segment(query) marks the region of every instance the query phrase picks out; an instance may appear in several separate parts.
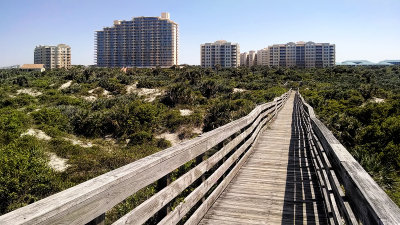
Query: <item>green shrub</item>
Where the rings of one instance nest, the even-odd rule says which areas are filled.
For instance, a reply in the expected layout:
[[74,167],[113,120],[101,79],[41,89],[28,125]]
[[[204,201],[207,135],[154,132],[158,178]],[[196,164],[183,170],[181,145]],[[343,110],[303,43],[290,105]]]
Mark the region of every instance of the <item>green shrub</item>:
[[140,79],[137,85],[137,88],[156,88],[161,87],[166,84],[166,82],[161,80],[153,80],[146,78],[142,79]]
[[117,131],[115,131],[116,126],[113,121],[113,116],[112,112],[108,111],[96,111],[88,113],[87,111],[81,111],[80,114],[73,118],[74,129],[76,133],[84,135],[87,137],[102,137],[108,134],[111,134]]
[[163,138],[159,139],[157,139],[157,147],[161,149],[165,149],[166,148],[171,147],[171,142]]
[[30,120],[28,116],[24,113],[20,111],[14,109],[8,108],[2,108],[4,109],[0,109],[0,147],[2,143],[3,144],[6,145],[16,139],[20,137],[20,135],[28,129],[28,125],[30,124]]
[[115,126],[117,128],[114,132],[115,135],[119,137],[124,136],[128,136],[137,132],[142,131],[151,132],[155,130],[159,125],[159,120],[160,108],[156,105],[149,103],[144,103],[140,101],[133,101],[119,107],[115,109],[112,115],[112,122]]
[[84,148],[78,145],[73,145],[70,140],[66,140],[62,138],[54,138],[49,141],[50,150],[55,153],[56,153],[57,156],[64,158],[70,158],[73,156],[82,156],[84,152]]
[[118,80],[119,79],[113,78],[104,78],[99,81],[99,86],[109,91],[114,93],[115,94],[120,94],[125,92],[125,86],[121,84]]
[[0,147],[0,214],[5,213],[26,205],[57,192],[62,189],[61,181],[57,175],[48,167],[43,150],[39,141],[33,137],[29,136],[28,136],[12,141],[8,145]]
[[19,94],[14,97],[10,97],[8,96],[2,99],[0,99],[0,107],[14,107],[12,108],[26,107],[32,104],[33,103],[37,102],[36,98],[27,94]]
[[62,92],[68,94],[72,94],[79,93],[84,89],[82,84],[77,83],[73,83],[72,85],[67,88],[62,90]]
[[146,143],[152,142],[153,140],[153,135],[150,133],[144,131],[140,131],[140,132],[135,133],[129,136],[130,142],[129,140],[129,145],[142,145]]
[[234,120],[246,115],[254,108],[255,104],[248,100],[242,99],[238,99],[240,100],[236,100],[230,101],[231,100],[224,101],[220,101],[213,105],[208,111],[204,120],[204,126],[203,131],[209,131],[217,128]]
[[170,132],[174,132],[185,122],[185,118],[181,116],[179,111],[177,110],[169,110],[168,112],[164,114],[162,120],[164,121],[165,125],[165,126]]
[[43,89],[51,88],[50,85],[54,84],[54,82],[52,78],[53,77],[46,76],[44,77],[43,77],[33,80],[31,85],[32,87],[36,87],[45,88]]
[[233,85],[223,80],[209,79],[206,80],[200,83],[199,89],[203,96],[207,98],[211,98],[216,96],[217,93],[222,94],[231,93],[233,90]]
[[177,104],[186,104],[191,105],[195,103],[196,99],[196,94],[193,90],[189,85],[182,83],[184,84],[176,84],[168,88],[164,97],[161,101],[168,106],[174,107]]
[[67,131],[71,130],[71,127],[68,118],[63,114],[62,114],[60,110],[55,108],[43,108],[38,111],[34,112],[31,114],[34,119],[36,124],[41,125],[46,125],[51,127],[55,127],[63,131]]
[[27,87],[31,84],[28,83],[30,83],[27,77],[25,76],[19,76],[17,77],[16,77],[13,83],[18,85],[22,87]]

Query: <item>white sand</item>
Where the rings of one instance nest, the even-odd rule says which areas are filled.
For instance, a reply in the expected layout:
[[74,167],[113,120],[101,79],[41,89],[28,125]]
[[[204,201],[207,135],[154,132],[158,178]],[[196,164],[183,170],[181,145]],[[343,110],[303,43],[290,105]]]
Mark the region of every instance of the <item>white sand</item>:
[[27,135],[33,136],[41,140],[49,140],[52,138],[46,134],[42,131],[37,129],[29,128],[27,132],[21,134],[21,137]]
[[[94,93],[93,95],[94,91],[95,91],[99,89],[101,89],[101,87],[96,87],[96,88],[89,90],[88,93],[92,95],[89,96],[85,98],[87,99],[85,100],[92,101],[96,100],[98,95],[96,96]],[[112,97],[111,92],[105,89],[104,88],[102,95],[106,97],[107,98],[108,98]]]
[[146,96],[145,100],[149,102],[151,102],[155,100],[157,96],[161,96],[163,93],[164,92],[159,89],[140,88],[137,88],[137,83],[134,83],[134,84],[126,86],[126,90],[127,94],[135,93],[139,96]]
[[192,114],[194,112],[192,110],[186,109],[180,109],[179,112],[180,110],[180,115],[183,116],[188,116]]
[[111,92],[105,89],[104,88],[102,95],[108,98],[112,97]]
[[90,102],[94,102],[97,98],[96,96],[82,96],[82,98]]
[[68,138],[63,138],[68,141],[69,141],[74,145],[78,145],[84,148],[89,148],[95,146],[90,142],[86,142],[86,143],[80,140],[76,139]]
[[[179,139],[179,136],[178,136],[180,132],[178,131],[175,133],[168,133],[170,132],[163,133],[154,137],[159,138],[163,138],[167,140],[171,143],[171,146],[174,146],[178,144],[188,140],[189,139],[182,139],[184,140]],[[192,133],[195,134],[199,135],[203,133],[201,127],[197,127],[192,130]]]
[[106,135],[104,138],[104,140],[113,144],[117,144],[116,138],[115,140],[112,136],[113,135]]
[[87,92],[90,94],[92,94],[95,90],[99,88],[99,87],[92,89]]
[[202,131],[202,127],[196,127],[198,128],[194,128],[192,131],[192,133],[197,134],[199,135],[203,133]]
[[72,82],[72,80],[69,81],[61,85],[58,89],[61,90],[65,89],[71,86]]
[[66,170],[69,166],[67,163],[68,159],[65,159],[57,156],[56,154],[52,153],[47,153],[50,159],[50,160],[48,164],[50,167],[56,171],[62,172]]
[[180,140],[178,136],[178,133],[172,133],[166,132],[168,133],[163,133],[154,137],[159,138],[161,138],[159,139],[163,138],[167,140],[171,143],[171,146],[174,146],[180,143],[181,142],[185,141],[184,140]]
[[381,103],[385,102],[385,99],[374,97],[373,97],[371,101],[377,103]]
[[27,94],[32,96],[35,97],[42,95],[42,93],[38,91],[36,91],[30,88],[24,88],[26,89],[21,89],[17,90],[17,94]]
[[246,91],[245,89],[235,88],[233,89],[233,93],[240,93]]

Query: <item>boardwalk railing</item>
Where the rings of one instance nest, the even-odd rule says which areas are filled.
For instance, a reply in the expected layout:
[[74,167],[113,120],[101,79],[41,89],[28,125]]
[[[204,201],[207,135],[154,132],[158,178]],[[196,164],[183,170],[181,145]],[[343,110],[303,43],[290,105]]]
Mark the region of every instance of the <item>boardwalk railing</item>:
[[[11,212],[0,217],[0,224],[104,224],[105,213],[116,205],[137,192],[141,189],[157,182],[158,192],[118,220],[114,224],[142,224],[150,219],[161,224],[176,224],[184,218],[187,224],[195,224],[200,220],[229,183],[250,154],[257,138],[266,123],[273,119],[279,110],[285,103],[289,95],[290,91],[273,101],[258,106],[246,116],[209,132],[203,134],[196,138],[159,152],[102,175],[39,201]],[[195,166],[172,182],[169,174],[189,162],[195,161]],[[191,192],[172,210],[169,204],[190,187]]]
[[316,170],[322,193],[324,198],[326,211],[330,217],[330,224],[358,224],[360,223],[368,225],[379,224],[391,224],[396,225],[400,224],[400,209],[387,195],[335,137],[332,133],[315,115],[312,107],[306,103],[299,93],[296,93],[296,104],[300,104],[305,124],[308,134],[308,138],[313,158],[313,163]]

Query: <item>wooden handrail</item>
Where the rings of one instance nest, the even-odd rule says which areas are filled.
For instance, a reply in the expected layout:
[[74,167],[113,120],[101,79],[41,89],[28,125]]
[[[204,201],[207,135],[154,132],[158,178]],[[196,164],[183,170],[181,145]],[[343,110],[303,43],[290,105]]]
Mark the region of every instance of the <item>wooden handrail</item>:
[[[98,218],[104,218],[104,213],[128,197],[134,194],[139,190],[165,177],[179,167],[201,155],[223,142],[228,142],[214,154],[161,190],[116,222],[116,224],[140,224],[153,216],[190,185],[206,172],[217,165],[220,165],[211,175],[200,184],[196,188],[183,202],[165,217],[162,223],[174,223],[182,218],[202,197],[204,202],[196,211],[192,220],[198,219],[209,206],[229,182],[249,154],[263,126],[275,116],[277,111],[284,105],[291,91],[272,101],[258,106],[246,116],[190,140],[141,159],[97,177],[4,215],[0,216],[0,224],[72,224],[101,223]],[[205,199],[205,195],[214,184],[219,186]],[[217,182],[221,177],[225,177],[222,181]]]
[[300,93],[296,93],[296,100],[301,106],[303,117],[308,123],[304,124],[308,127],[309,138],[313,151],[314,165],[316,168],[320,184],[324,196],[327,212],[333,215],[331,224],[342,224],[342,219],[347,224],[358,224],[360,223],[369,225],[378,224],[400,224],[400,209],[379,186],[373,179],[352,156],[340,142],[336,139],[332,133],[316,116],[312,107],[306,103]]

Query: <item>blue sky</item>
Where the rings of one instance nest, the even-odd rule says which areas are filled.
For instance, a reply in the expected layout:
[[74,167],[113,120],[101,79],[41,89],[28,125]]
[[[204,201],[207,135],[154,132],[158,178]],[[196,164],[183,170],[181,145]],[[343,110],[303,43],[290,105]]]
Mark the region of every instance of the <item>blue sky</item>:
[[55,45],[64,42],[72,47],[72,64],[91,65],[94,61],[94,31],[99,30],[106,26],[111,26],[114,20],[128,20],[137,16],[159,16],[162,11],[170,12],[172,20],[179,24],[179,64],[200,64],[200,44],[222,39],[240,44],[241,52],[261,49],[272,44],[302,41],[329,42],[336,44],[336,57],[338,62],[351,59],[364,59],[376,62],[387,59],[400,59],[400,0],[305,0],[301,1],[277,0],[211,0],[194,1],[174,0],[74,0],[0,0],[0,67],[17,64],[33,63],[33,51],[36,45]]

